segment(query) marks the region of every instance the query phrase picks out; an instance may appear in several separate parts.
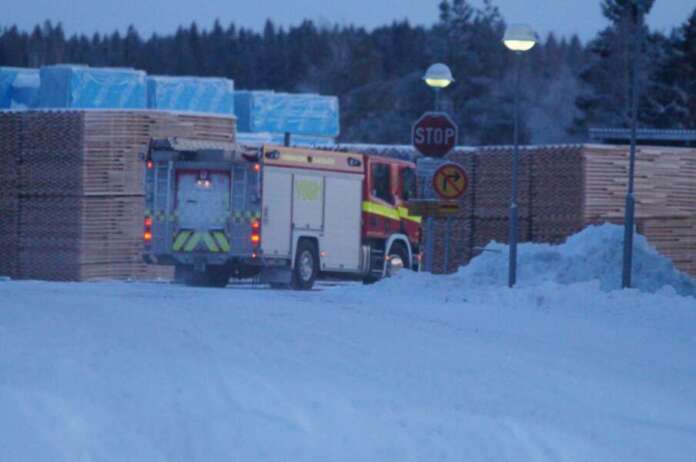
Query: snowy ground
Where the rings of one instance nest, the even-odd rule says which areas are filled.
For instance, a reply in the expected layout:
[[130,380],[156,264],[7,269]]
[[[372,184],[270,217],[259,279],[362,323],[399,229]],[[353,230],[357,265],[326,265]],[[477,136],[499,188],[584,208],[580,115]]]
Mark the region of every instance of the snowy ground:
[[[696,452],[696,298],[677,295],[684,287],[658,289],[655,293],[611,290],[598,279],[539,278],[530,260],[521,270],[521,286],[509,291],[489,276],[500,255],[492,253],[458,275],[443,278],[405,273],[375,286],[337,285],[304,294],[243,285],[214,290],[153,283],[92,283],[0,282],[0,461],[388,461],[476,460],[504,461],[692,461]],[[521,260],[539,251],[552,261],[568,257],[570,251],[555,259],[548,256],[552,249],[521,248]]]

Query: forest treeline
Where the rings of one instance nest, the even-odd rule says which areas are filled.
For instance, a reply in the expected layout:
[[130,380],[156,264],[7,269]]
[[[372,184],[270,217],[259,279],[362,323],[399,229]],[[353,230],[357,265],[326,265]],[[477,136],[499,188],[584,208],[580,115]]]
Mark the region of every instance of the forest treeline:
[[[84,63],[93,66],[135,67],[151,74],[222,76],[234,79],[236,88],[329,94],[341,97],[341,141],[409,143],[411,123],[424,111],[434,107],[434,93],[420,80],[426,68],[435,61],[448,63],[457,81],[442,93],[441,105],[454,116],[460,127],[460,142],[467,144],[505,144],[511,142],[515,58],[501,43],[506,23],[492,0],[485,0],[482,8],[474,7],[465,0],[441,0],[438,22],[426,28],[401,21],[370,30],[361,27],[318,24],[309,20],[290,27],[279,27],[269,20],[261,31],[217,21],[207,29],[193,23],[168,35],[141,36],[133,26],[124,33],[67,36],[60,24],[44,23],[27,32],[12,26],[0,30],[0,66],[38,66],[59,63]],[[630,68],[635,27],[641,27],[644,39],[639,77],[641,94],[640,123],[643,127],[696,129],[696,10],[668,35],[649,30],[645,25],[636,26],[634,7],[636,0],[601,0],[601,6],[608,25],[586,44],[575,37],[559,37],[553,34],[541,38],[539,45],[523,56],[521,85],[523,141],[537,143],[571,142],[586,139],[588,127],[628,127],[630,110]],[[648,14],[654,0],[647,2]]]

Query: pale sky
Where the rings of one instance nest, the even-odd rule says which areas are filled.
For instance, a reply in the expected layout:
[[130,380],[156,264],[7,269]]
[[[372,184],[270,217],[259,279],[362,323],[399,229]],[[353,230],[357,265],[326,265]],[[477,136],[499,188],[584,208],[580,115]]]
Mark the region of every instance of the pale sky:
[[[188,25],[194,20],[201,26],[208,29],[217,17],[225,24],[234,21],[237,25],[259,29],[267,18],[284,25],[295,24],[306,18],[326,23],[352,24],[372,27],[406,18],[417,24],[432,24],[437,18],[439,0],[24,0],[11,2],[12,8],[4,8],[0,20],[0,27],[15,24],[26,30],[47,19],[62,23],[68,33],[79,32],[89,33],[123,30],[132,23],[143,35],[148,36],[153,32],[170,33],[180,25]],[[494,0],[508,23],[525,22],[532,25],[542,37],[552,30],[561,35],[576,33],[584,40],[590,38],[606,24],[600,10],[600,0]],[[651,27],[665,32],[684,22],[696,6],[696,0],[657,0],[648,20]],[[469,0],[473,5],[480,5],[483,0]]]

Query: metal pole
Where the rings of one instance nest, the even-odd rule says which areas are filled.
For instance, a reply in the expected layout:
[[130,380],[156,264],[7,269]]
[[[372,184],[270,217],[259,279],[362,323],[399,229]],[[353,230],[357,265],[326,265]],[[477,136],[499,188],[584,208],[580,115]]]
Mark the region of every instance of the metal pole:
[[637,119],[639,100],[639,85],[638,72],[640,56],[640,50],[642,46],[642,5],[639,0],[634,6],[634,44],[632,60],[632,84],[631,133],[629,167],[628,190],[627,189],[625,208],[625,219],[622,282],[622,288],[630,288],[632,283],[632,267],[633,247],[635,216],[635,199],[634,188],[636,145]]
[[518,220],[518,208],[517,204],[518,188],[519,152],[518,142],[519,94],[521,67],[521,52],[516,52],[516,71],[514,97],[514,123],[513,140],[514,144],[512,176],[512,192],[509,219],[509,266],[508,285],[511,289],[516,284],[517,261]]
[[435,93],[435,112],[440,111],[440,88],[436,88],[434,89]]

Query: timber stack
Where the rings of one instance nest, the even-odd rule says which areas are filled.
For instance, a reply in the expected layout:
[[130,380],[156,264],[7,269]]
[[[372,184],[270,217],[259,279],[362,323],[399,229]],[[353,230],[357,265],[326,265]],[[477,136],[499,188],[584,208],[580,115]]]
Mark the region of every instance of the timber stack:
[[[628,173],[629,151],[628,146],[590,145],[565,145],[524,147],[520,149],[519,234],[520,242],[559,243],[589,225],[607,222],[622,224],[623,220]],[[696,275],[696,149],[640,146],[637,151],[635,184],[637,228],[659,252],[671,258],[679,270]],[[475,242],[471,255],[475,255],[490,241],[507,242],[512,170],[512,147],[482,148],[473,154],[474,176],[474,215],[473,230]],[[462,158],[455,152],[450,159],[460,162]]]
[[142,239],[144,210],[143,187],[144,164],[140,157],[152,137],[178,136],[196,139],[210,139],[233,142],[235,135],[235,118],[222,116],[184,114],[162,111],[127,110],[42,110],[38,111],[8,112],[0,114],[1,125],[0,178],[9,178],[0,194],[0,214],[9,209],[14,220],[0,221],[0,242],[6,242],[10,251],[0,259],[0,272],[18,278],[53,280],[83,280],[170,277],[156,267],[145,265],[142,260]]

